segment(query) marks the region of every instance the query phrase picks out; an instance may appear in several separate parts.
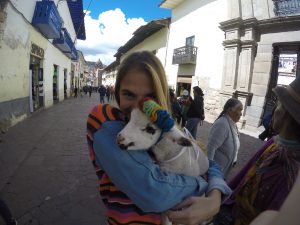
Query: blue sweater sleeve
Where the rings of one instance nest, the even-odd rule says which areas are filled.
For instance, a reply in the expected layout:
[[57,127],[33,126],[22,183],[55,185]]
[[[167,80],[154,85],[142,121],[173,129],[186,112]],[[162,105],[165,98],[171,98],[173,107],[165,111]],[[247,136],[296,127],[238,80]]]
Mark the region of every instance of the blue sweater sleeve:
[[[120,149],[116,142],[116,134],[124,127],[124,123],[119,121],[108,121],[103,123],[101,128],[94,134],[94,144],[93,146],[96,160],[107,174],[116,186],[121,190],[140,208],[145,212],[162,212],[171,208],[187,197],[193,195],[203,195],[207,189],[208,185],[206,181],[200,177],[190,177],[162,171],[153,161],[146,151],[125,151]],[[214,174],[210,177],[213,178]]]

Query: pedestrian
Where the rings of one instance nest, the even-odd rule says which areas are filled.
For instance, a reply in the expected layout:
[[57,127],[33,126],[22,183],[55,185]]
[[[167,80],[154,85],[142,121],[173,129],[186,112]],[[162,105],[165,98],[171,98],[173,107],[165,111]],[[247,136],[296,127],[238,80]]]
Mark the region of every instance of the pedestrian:
[[102,85],[101,84],[98,90],[100,97],[100,103],[102,104],[106,103],[105,102],[106,88]]
[[77,86],[75,86],[74,91],[74,98],[77,98],[78,90]]
[[[224,203],[216,221],[215,225],[224,224],[245,225],[250,223],[260,213],[266,210],[279,210],[292,188],[295,182],[300,166],[300,77],[297,77],[288,87],[278,86],[272,90],[278,98],[276,108],[273,115],[272,127],[279,133],[272,138],[256,153],[239,173],[231,180],[229,184],[234,191],[230,197]],[[226,217],[232,222],[224,223]],[[222,221],[222,223],[217,222]]]
[[85,94],[86,95],[87,95],[88,89],[86,85],[83,87],[83,90]]
[[81,86],[79,90],[80,94],[80,97],[83,97],[83,90]]
[[110,100],[111,91],[110,93],[110,87],[107,85],[106,90],[106,92],[107,102],[111,101]]
[[178,125],[180,124],[181,120],[181,110],[182,110],[180,105],[173,90],[169,90],[170,95],[171,107],[172,111],[172,115],[173,119],[175,119]]
[[187,113],[189,109],[192,99],[189,94],[188,90],[184,90],[183,89],[182,94],[179,100],[179,101],[181,108],[181,126],[182,128],[185,127],[187,119]]
[[114,85],[111,85],[110,87],[110,91],[111,95],[110,96],[112,101],[116,100],[115,99],[115,94]]
[[[123,60],[118,70],[115,88],[115,95],[118,106],[121,111],[108,105],[97,105],[90,113],[87,125],[88,129],[87,135],[91,159],[99,179],[101,197],[107,208],[106,215],[108,224],[146,224],[150,225],[161,224],[161,213],[171,208],[185,199],[183,203],[185,215],[177,214],[177,210],[168,212],[170,220],[177,220],[194,221],[194,206],[199,206],[198,210],[202,212],[202,217],[198,215],[197,222],[206,220],[217,212],[221,202],[221,193],[226,194],[230,193],[219,169],[218,165],[211,161],[208,173],[208,185],[202,177],[192,177],[161,171],[148,151],[122,151],[116,142],[118,132],[123,128],[132,109],[138,107],[142,99],[149,96],[155,99],[164,109],[169,111],[169,96],[166,76],[161,62],[152,52],[144,51],[130,54]],[[197,197],[206,192],[206,197]],[[184,199],[193,195],[197,196],[195,197]]]
[[91,97],[92,93],[92,86],[90,86],[88,87],[89,97]]
[[1,198],[0,200],[0,214],[4,221],[5,221],[6,225],[16,225],[18,224],[16,219],[14,219],[10,210],[6,204]]
[[238,151],[240,146],[239,133],[236,123],[239,121],[242,114],[243,106],[239,100],[234,98],[229,98],[224,105],[223,110],[212,126],[209,133],[208,138],[207,146],[206,147],[209,159],[216,161],[221,167],[224,174],[225,179],[227,179],[231,169],[235,164],[237,160]]
[[205,117],[204,114],[204,100],[203,96],[204,96],[203,92],[201,88],[197,86],[195,86],[194,88],[193,86],[194,99],[190,98],[190,100],[191,102],[187,112],[187,121],[185,125],[185,126],[190,132],[192,136],[196,139],[198,126],[201,122],[201,125]]
[[269,140],[271,138],[275,135],[277,134],[272,127],[272,120],[274,111],[276,107],[276,103],[275,106],[272,111],[272,112],[268,114],[264,117],[262,121],[262,125],[264,126],[265,130],[258,136],[260,140],[264,141],[265,139]]

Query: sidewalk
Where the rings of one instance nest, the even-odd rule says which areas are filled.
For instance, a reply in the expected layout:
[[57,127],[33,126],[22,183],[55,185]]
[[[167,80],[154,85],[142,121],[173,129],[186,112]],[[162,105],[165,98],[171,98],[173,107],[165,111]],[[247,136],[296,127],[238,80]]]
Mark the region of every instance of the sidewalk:
[[[37,112],[27,119],[8,130],[6,134],[0,135],[0,197],[6,201],[20,225],[104,225],[105,221],[102,215],[104,209],[98,191],[97,178],[89,159],[85,135],[86,118],[92,107],[99,102],[99,94],[94,92],[90,99],[87,94],[82,99],[79,95],[78,99],[71,98],[59,103],[48,109]],[[250,158],[261,145],[263,141],[241,133],[241,147],[238,160],[238,166],[234,168],[233,175]],[[203,126],[198,128],[198,138],[205,144],[211,124],[204,122]]]
[[34,114],[29,118],[9,129],[7,133],[0,136],[1,141],[0,146],[0,197],[5,200],[18,220],[20,225],[34,225],[38,224],[45,225],[102,225],[106,223],[102,215],[103,207],[97,190],[98,186],[97,182],[97,178],[89,159],[85,135],[86,125],[86,118],[93,105],[99,103],[99,95],[94,92],[90,99],[87,95],[82,98],[79,96],[77,99],[71,98],[59,103],[48,109],[40,111]]

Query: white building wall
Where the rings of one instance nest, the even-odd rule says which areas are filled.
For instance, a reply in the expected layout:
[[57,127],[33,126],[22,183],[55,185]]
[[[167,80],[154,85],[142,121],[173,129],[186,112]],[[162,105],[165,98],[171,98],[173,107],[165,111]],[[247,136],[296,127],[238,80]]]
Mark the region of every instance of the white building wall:
[[[22,119],[26,118],[29,112],[30,87],[29,66],[30,62],[31,44],[35,44],[44,50],[44,57],[41,61],[40,66],[43,70],[44,74],[43,86],[44,90],[44,107],[50,107],[53,103],[53,64],[58,65],[59,72],[58,75],[58,92],[60,101],[64,99],[64,69],[67,69],[67,75],[68,93],[70,90],[70,82],[71,60],[52,44],[52,40],[48,40],[35,28],[31,24],[31,22],[34,11],[36,1],[32,0],[20,1],[16,0],[12,0],[8,2],[4,12],[6,17],[0,25],[0,101],[1,107],[8,106],[12,108],[0,113],[0,127],[8,127],[13,125]],[[68,8],[65,2],[61,2],[59,8],[62,10],[61,15],[64,19],[65,25],[73,39],[75,38],[75,33]],[[15,113],[13,107],[17,107]]]
[[8,4],[6,13],[7,11],[8,16],[3,27],[3,34],[2,41],[0,38],[0,59],[1,57],[0,66],[0,102],[3,102],[18,98],[26,97],[29,93],[28,88],[29,82],[28,78],[29,68],[30,37],[31,36],[30,31],[28,28],[28,23],[22,19],[18,13]]
[[223,49],[222,42],[224,39],[224,33],[219,28],[219,23],[227,19],[227,13],[225,9],[227,8],[227,0],[220,0],[216,1],[214,0],[202,2],[204,1],[188,0],[190,1],[185,1],[173,10],[167,54],[166,71],[171,85],[176,85],[176,77],[178,73],[178,65],[172,65],[172,60],[174,49],[185,46],[186,37],[195,36],[195,41],[194,46],[198,47],[197,61],[194,81],[204,80],[206,82],[207,88],[215,88],[219,89],[221,86],[222,71],[223,63]]
[[[53,83],[54,65],[58,65],[58,91],[59,101],[63,100],[64,98],[64,69],[67,69],[68,76],[67,77],[67,84],[70,84],[70,76],[71,66],[70,59],[60,52],[57,48],[53,47],[51,43],[48,42],[47,46],[47,50],[45,52],[45,59],[43,64],[44,72],[44,84],[45,100],[44,98],[45,103],[45,107],[48,107],[53,105]],[[68,90],[70,91],[70,86],[68,86]]]
[[142,42],[135,46],[123,55],[122,54],[121,61],[128,55],[134,52],[139,51],[145,50],[152,51],[156,50],[157,51],[156,56],[160,59],[162,64],[165,65],[166,51],[166,47],[168,31],[168,28],[164,28],[149,37]]

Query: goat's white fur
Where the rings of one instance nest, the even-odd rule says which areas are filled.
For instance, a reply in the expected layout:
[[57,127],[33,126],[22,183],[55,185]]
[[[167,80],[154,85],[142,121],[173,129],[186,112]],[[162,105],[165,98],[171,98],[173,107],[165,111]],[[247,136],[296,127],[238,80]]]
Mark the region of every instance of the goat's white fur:
[[[206,156],[194,140],[193,140],[185,134],[174,125],[171,130],[162,134],[161,141],[160,139],[162,131],[155,124],[151,123],[148,117],[139,109],[133,109],[131,113],[130,122],[119,132],[117,140],[119,145],[128,150],[140,150],[149,149],[151,146],[156,159],[159,163],[162,170],[192,176],[199,176],[205,174],[208,169],[208,160]],[[188,146],[186,147],[181,145],[182,140],[187,139],[188,137],[191,142],[192,146]],[[155,130],[154,134],[147,132],[147,128],[151,127]],[[166,221],[164,224],[168,224]]]

